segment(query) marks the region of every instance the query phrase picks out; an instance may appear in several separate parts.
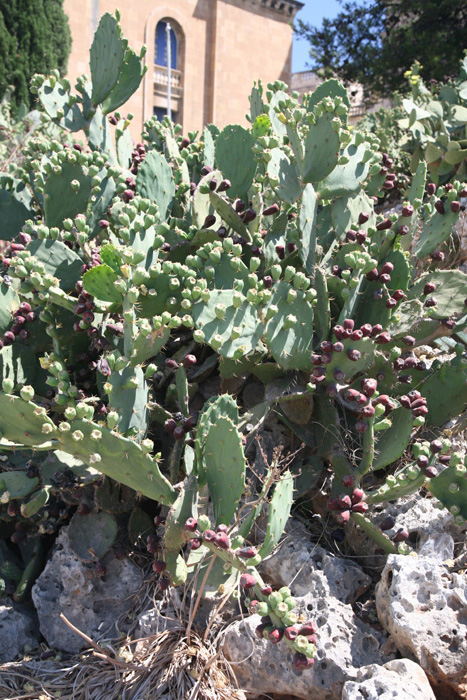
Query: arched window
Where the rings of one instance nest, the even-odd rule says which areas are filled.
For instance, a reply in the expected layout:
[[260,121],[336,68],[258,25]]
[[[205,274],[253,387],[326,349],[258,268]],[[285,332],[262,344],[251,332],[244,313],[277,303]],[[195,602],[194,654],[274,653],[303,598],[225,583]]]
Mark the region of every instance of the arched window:
[[[162,20],[156,25],[155,40],[155,64],[161,66],[168,67],[167,35],[167,20]],[[170,30],[171,56],[171,67],[177,70],[177,52],[177,38],[172,25]]]

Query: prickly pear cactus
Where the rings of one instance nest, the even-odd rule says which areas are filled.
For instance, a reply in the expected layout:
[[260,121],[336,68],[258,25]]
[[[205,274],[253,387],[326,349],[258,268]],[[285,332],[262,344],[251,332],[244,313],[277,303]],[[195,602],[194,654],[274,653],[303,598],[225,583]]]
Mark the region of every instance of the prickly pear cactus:
[[[331,79],[300,104],[281,82],[255,86],[251,96],[251,127],[210,125],[185,137],[168,119],[147,121],[140,143],[131,143],[130,116],[117,111],[141,83],[142,63],[123,37],[118,17],[103,15],[91,49],[91,78],[78,78],[75,94],[57,75],[33,78],[33,88],[52,128],[47,137],[30,138],[18,163],[2,176],[5,228],[0,290],[0,451],[0,516],[15,547],[36,538],[43,541],[68,521],[79,557],[97,563],[115,542],[116,525],[130,529],[125,541],[138,544],[144,531],[159,589],[191,579],[199,589],[212,559],[212,580],[225,587],[240,581],[248,607],[266,618],[258,633],[275,643],[284,638],[298,670],[311,667],[317,640],[312,623],[298,626],[289,590],[271,591],[254,568],[276,548],[295,499],[323,485],[330,516],[342,526],[352,519],[389,551],[409,551],[408,543],[391,540],[365,516],[368,507],[427,488],[459,519],[467,517],[461,467],[444,442],[424,444],[424,426],[441,431],[466,408],[465,382],[466,274],[455,267],[461,244],[453,233],[467,195],[460,167],[449,182],[426,183],[426,163],[419,161],[399,213],[383,213],[380,206],[395,187],[394,163],[377,134],[348,125],[349,101],[343,85]],[[297,454],[274,455],[261,474],[254,474],[247,458],[256,433],[272,411],[292,434]],[[255,524],[264,509],[267,524],[261,543],[251,544]],[[441,340],[453,349],[450,358],[432,360]],[[169,513],[156,515],[153,532],[147,522],[164,505]],[[36,570],[31,563],[24,590],[28,590]],[[84,132],[85,142],[72,143],[71,133]],[[253,380],[258,391],[249,400],[247,385]],[[68,134],[57,139],[58,126]]]

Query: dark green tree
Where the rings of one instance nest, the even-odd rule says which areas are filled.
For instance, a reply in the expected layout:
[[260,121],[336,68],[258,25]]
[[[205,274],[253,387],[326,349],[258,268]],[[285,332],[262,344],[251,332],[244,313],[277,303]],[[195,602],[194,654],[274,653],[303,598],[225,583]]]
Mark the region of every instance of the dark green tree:
[[71,36],[66,15],[63,9],[63,0],[0,0],[0,99],[10,84],[15,87],[14,98],[16,105],[24,103],[32,108],[34,98],[29,89],[30,78],[36,73],[48,73],[53,69],[58,69],[62,75],[66,72],[68,58],[71,46]]
[[464,51],[467,47],[467,0],[365,0],[359,3],[353,1],[342,3],[342,10],[334,20],[324,19],[321,28],[316,28],[299,20],[296,28],[297,34],[311,43],[310,56],[313,62],[311,67],[326,77],[334,75],[348,82],[360,82],[364,87],[366,92],[385,96],[404,85],[404,73],[416,59],[422,64],[421,75],[426,79],[443,80],[446,75],[456,74]]

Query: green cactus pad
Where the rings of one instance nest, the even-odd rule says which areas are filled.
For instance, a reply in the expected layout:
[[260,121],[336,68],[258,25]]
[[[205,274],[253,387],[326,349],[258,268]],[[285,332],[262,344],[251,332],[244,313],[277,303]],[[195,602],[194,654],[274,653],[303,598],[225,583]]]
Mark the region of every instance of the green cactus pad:
[[80,484],[85,484],[92,483],[102,478],[102,473],[70,454],[60,450],[56,450],[48,453],[47,457],[41,465],[41,480],[44,485],[48,485],[52,484],[52,480],[57,472],[70,469],[80,480]]
[[115,288],[115,282],[121,277],[112,268],[105,264],[101,264],[91,268],[83,275],[83,283],[84,289],[98,299],[110,302],[122,302],[123,296],[121,292]]
[[460,357],[452,360],[433,372],[424,383],[421,392],[426,399],[429,412],[427,416],[427,424],[437,426],[441,426],[464,411],[467,406],[467,366],[464,359]]
[[[304,293],[299,289],[294,303],[289,303],[287,297],[291,287],[287,282],[281,281],[274,285],[272,295],[266,311],[272,305],[278,306],[278,312],[267,322],[265,334],[265,342],[277,363],[285,369],[301,369],[306,370],[311,368],[313,313],[312,305],[306,301]],[[286,328],[284,322],[289,314],[294,315],[297,319],[294,325]]]
[[363,181],[367,178],[369,171],[369,163],[362,163],[366,150],[367,146],[363,143],[358,146],[352,141],[343,151],[344,156],[349,157],[349,162],[345,165],[337,165],[332,171],[328,177],[322,181],[317,189],[321,198],[325,199],[329,199],[342,196],[359,190]]
[[45,268],[45,273],[53,276],[59,279],[61,289],[67,292],[73,290],[77,282],[81,277],[81,268],[83,264],[83,260],[73,251],[60,241],[56,241],[48,239],[43,241],[39,240],[32,241],[28,249],[32,255],[42,262]]
[[290,472],[286,472],[276,486],[270,504],[267,529],[265,539],[259,551],[259,555],[263,558],[267,557],[272,553],[274,548],[278,543],[283,533],[290,514],[291,507],[293,502],[293,478]]
[[[25,401],[21,398],[0,392],[0,430],[1,436],[0,445],[12,443],[43,449],[57,442],[58,432],[52,420],[37,406],[31,402]],[[42,426],[49,426],[50,432],[42,432]]]
[[455,515],[459,515],[467,520],[467,478],[465,473],[455,467],[451,466],[444,470],[435,477],[427,481],[426,486],[431,493],[447,508]]
[[357,224],[359,216],[361,212],[366,212],[370,214],[368,221],[363,224],[358,224],[358,228],[366,230],[370,227],[375,225],[376,220],[373,203],[364,191],[350,194],[346,196],[342,196],[334,200],[331,209],[332,222],[338,236],[341,237],[350,229]]
[[187,577],[188,571],[185,561],[179,554],[179,550],[189,537],[189,533],[185,530],[184,526],[188,518],[197,516],[197,509],[198,491],[195,477],[189,477],[185,485],[168,513],[165,525],[164,546],[165,559],[167,566],[173,585],[180,585],[184,583]]
[[137,192],[142,196],[157,204],[160,212],[161,220],[165,221],[170,213],[175,193],[175,185],[173,179],[172,169],[163,155],[154,150],[148,153],[139,169],[136,181]]
[[[437,302],[436,306],[427,308],[424,312],[432,318],[439,319],[445,319],[456,315],[460,316],[464,314],[466,310],[465,301],[467,294],[467,275],[459,270],[439,270],[422,276],[417,281],[407,292],[408,299],[418,299],[423,302],[427,299],[432,297],[436,298]],[[428,281],[437,285],[435,291],[427,296],[423,294],[423,290]]]
[[302,198],[299,217],[299,225],[301,233],[299,252],[301,260],[306,272],[309,276],[313,276],[316,257],[316,231],[317,199],[316,192],[310,183],[304,187]]
[[153,520],[141,507],[135,507],[131,512],[128,524],[128,535],[130,544],[135,547],[138,546],[144,547],[146,543],[146,537],[154,532],[154,525]]
[[26,502],[21,504],[21,515],[25,518],[29,518],[34,515],[42,508],[46,505],[49,499],[50,493],[50,486],[46,486],[33,494],[30,499]]
[[[235,352],[241,350],[243,355],[250,353],[256,346],[261,338],[263,329],[255,307],[247,303],[246,298],[242,294],[242,304],[238,307],[234,307],[232,303],[232,291],[213,290],[208,303],[200,301],[195,304],[192,311],[196,328],[203,331],[205,335],[205,341],[211,345],[219,335],[220,346],[216,344],[215,350],[224,357],[234,358]],[[216,316],[216,304],[223,304],[225,308],[224,318],[220,319]],[[239,337],[232,337],[233,328],[239,328]]]
[[255,144],[255,140],[251,133],[239,125],[228,125],[218,135],[215,146],[215,157],[216,167],[222,172],[223,176],[231,181],[231,188],[228,195],[235,197],[245,198],[252,183],[256,172],[256,163],[251,150]]
[[197,427],[195,445],[196,462],[198,471],[198,479],[201,487],[206,483],[206,475],[203,457],[206,439],[212,425],[215,425],[220,417],[225,416],[229,417],[236,426],[239,420],[238,407],[233,397],[228,394],[224,394],[211,399],[205,403],[203,410],[199,417]]
[[209,192],[209,199],[215,211],[223,222],[241,236],[243,236],[250,240],[250,233],[238,214],[229,203],[228,201],[215,192]]
[[339,133],[335,130],[332,122],[335,117],[334,113],[325,112],[316,119],[316,123],[311,125],[305,140],[304,161],[304,169],[303,180],[307,183],[315,183],[324,180],[335,169],[339,155],[340,146]]
[[228,417],[222,416],[210,428],[205,440],[204,461],[209,492],[213,507],[214,516],[216,525],[222,524],[229,524],[236,511],[237,505],[245,486],[245,476],[246,464],[242,446],[242,439],[234,423]]
[[39,479],[36,477],[28,478],[25,471],[11,471],[0,473],[0,502],[5,503],[10,500],[21,499],[25,498],[36,489],[39,484]]
[[100,513],[90,513],[86,515],[75,513],[69,524],[67,532],[71,549],[82,561],[95,561],[103,558],[113,545],[116,539],[118,528],[117,522],[111,514],[102,512]]
[[[44,189],[44,201],[45,223],[48,227],[61,227],[64,219],[69,218],[74,219],[77,214],[85,212],[91,196],[91,179],[84,172],[82,166],[78,163],[70,163],[66,161],[61,165],[61,173],[51,172],[47,177]],[[75,192],[71,184],[74,180],[79,183],[79,189]]]
[[79,104],[75,102],[71,107],[69,103],[70,94],[58,80],[52,88],[50,79],[46,79],[39,89],[38,96],[41,103],[44,109],[51,119],[58,123],[62,127],[74,132],[83,130],[87,127],[87,122],[81,111]]
[[102,103],[116,85],[122,66],[125,53],[126,43],[122,38],[118,21],[111,14],[107,13],[101,17],[90,51],[90,61],[92,80],[92,102],[96,105]]
[[[355,375],[367,369],[373,365],[375,361],[375,346],[373,342],[370,338],[363,338],[358,341],[354,341],[347,339],[343,340],[344,350],[341,352],[332,354],[332,359],[330,363],[326,365],[326,377],[327,381],[334,381],[333,374],[336,369],[343,371],[346,377],[346,381],[350,381]],[[356,349],[362,354],[357,361],[353,361],[348,358],[347,351]]]
[[147,69],[147,66],[143,66],[141,59],[133,50],[127,47],[124,54],[123,61],[120,65],[118,79],[116,84],[103,102],[102,107],[104,114],[108,114],[116,110],[128,100],[138,88],[142,80]]
[[451,234],[452,228],[455,224],[458,218],[458,214],[453,213],[449,208],[449,204],[447,201],[445,214],[439,214],[436,210],[432,215],[424,224],[420,235],[414,245],[413,252],[417,257],[421,258],[427,256],[434,251],[446,241]]
[[279,148],[273,148],[270,152],[271,158],[267,166],[267,174],[276,193],[280,198],[291,204],[295,202],[300,196],[302,192],[302,187],[296,165],[290,161],[289,157]]
[[12,315],[18,308],[20,303],[20,299],[12,286],[9,286],[2,282],[0,284],[0,333],[2,334],[9,328],[12,323]]
[[380,469],[395,462],[401,457],[410,442],[410,438],[413,427],[413,422],[410,410],[402,407],[400,407],[390,413],[390,418],[392,422],[392,427],[386,430],[377,433],[375,445],[375,456],[373,460],[373,470]]
[[[148,427],[148,387],[141,367],[126,367],[119,372],[113,371],[107,379],[112,388],[109,398],[111,407],[118,413],[118,421],[116,429],[122,433],[133,431],[138,441],[144,438]],[[129,382],[134,382],[136,386],[127,386]]]

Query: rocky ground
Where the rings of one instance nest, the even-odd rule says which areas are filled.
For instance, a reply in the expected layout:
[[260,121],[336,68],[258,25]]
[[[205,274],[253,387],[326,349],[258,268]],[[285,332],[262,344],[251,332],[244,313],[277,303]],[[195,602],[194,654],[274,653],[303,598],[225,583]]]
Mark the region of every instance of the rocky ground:
[[[264,698],[286,696],[308,700],[344,700],[410,698],[448,700],[467,697],[467,581],[465,572],[454,561],[465,552],[465,535],[448,512],[437,509],[429,498],[413,496],[389,508],[394,518],[394,527],[407,530],[414,547],[413,555],[382,555],[360,530],[349,531],[340,555],[321,546],[315,532],[311,533],[300,520],[292,519],[279,550],[261,565],[262,576],[275,586],[289,585],[301,609],[318,627],[318,652],[313,670],[299,673],[293,669],[287,647],[258,640],[253,633],[261,618],[241,611],[238,601],[230,599],[218,611],[222,596],[213,597],[198,608],[192,627],[195,640],[212,624],[209,640],[214,640],[221,661],[223,655],[230,664],[242,693],[228,697]],[[110,552],[105,559],[106,575],[102,578],[89,580],[85,564],[70,549],[65,526],[58,538],[46,567],[32,590],[34,609],[3,599],[0,609],[0,698],[11,700],[15,697],[46,698],[59,696],[39,694],[37,679],[53,678],[53,670],[88,661],[79,656],[95,639],[108,659],[109,673],[115,675],[115,660],[123,666],[137,662],[147,675],[144,659],[153,652],[155,641],[186,638],[186,625],[190,609],[190,591],[172,591],[156,602],[151,597],[150,574],[129,558],[118,559]],[[138,685],[125,698],[176,698],[176,694],[163,692],[164,682],[153,682],[151,694],[146,696]],[[108,690],[104,696],[97,692],[88,696],[100,700],[123,697]],[[127,632],[133,640],[142,639],[130,652],[124,642]],[[216,692],[234,686],[220,670],[222,680]],[[185,671],[192,669],[193,659],[188,653],[184,658]],[[382,516],[376,507],[370,516],[376,524]],[[208,693],[186,697],[223,697]],[[63,621],[61,612],[81,635]],[[25,683],[31,694],[24,695]]]

